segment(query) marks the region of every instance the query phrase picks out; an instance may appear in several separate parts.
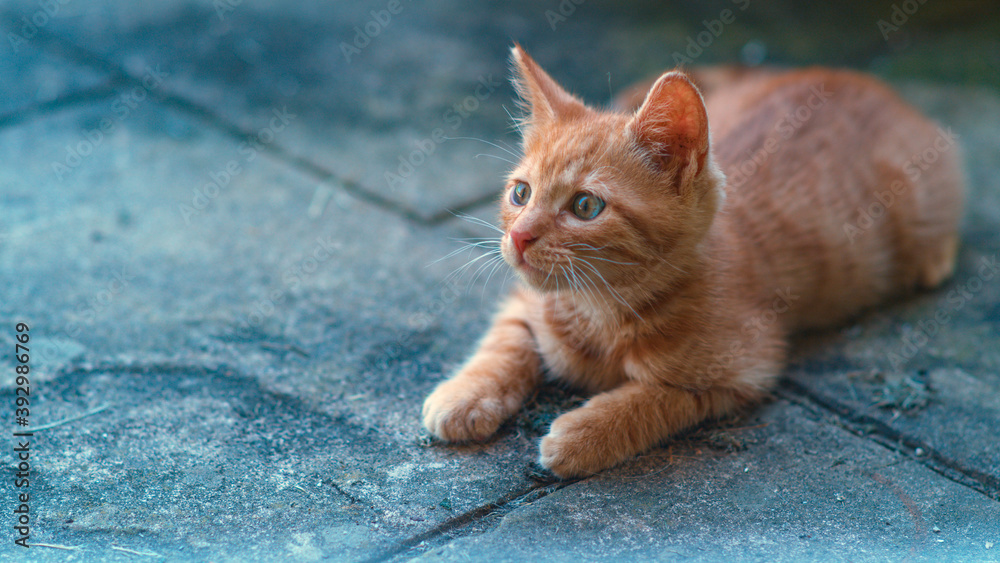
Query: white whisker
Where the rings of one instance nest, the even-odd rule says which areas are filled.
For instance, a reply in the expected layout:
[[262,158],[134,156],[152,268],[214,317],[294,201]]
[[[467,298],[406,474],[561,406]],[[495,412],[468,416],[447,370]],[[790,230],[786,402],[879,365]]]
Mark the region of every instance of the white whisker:
[[481,153],[474,156],[478,158],[482,156],[489,157],[506,162],[512,165],[516,166],[516,163],[510,160],[496,155],[485,153]]
[[505,275],[501,284],[501,293],[505,291],[508,282],[511,275],[514,271],[513,268],[507,268]]
[[612,311],[610,305],[606,299],[598,299],[597,295],[600,291],[596,284],[586,271],[581,270],[580,273],[589,285],[588,288],[593,287],[591,293],[594,297],[594,301],[600,301],[600,304],[611,313],[607,316],[614,320],[613,321],[615,328],[619,327],[621,322],[619,316]]
[[574,277],[572,264],[570,261],[570,269],[568,273],[564,267],[560,264],[560,270],[564,273],[570,286],[570,296],[573,302],[573,307],[574,317],[578,326],[580,323],[580,317],[579,319],[580,308],[576,300],[578,292],[576,289],[576,285],[573,277]]
[[463,243],[462,247],[449,253],[445,256],[434,261],[427,265],[428,267],[450,258],[464,251],[471,251],[476,248],[485,249],[493,248],[498,251],[499,249],[499,241],[494,245],[489,244],[485,241],[481,242],[473,243]]
[[504,151],[515,158],[520,158],[520,155],[517,154],[508,149],[501,146],[495,143],[482,139],[470,137],[444,137],[445,140],[470,140],[482,142],[489,145]]
[[487,227],[500,233],[505,234],[503,230],[495,225],[485,220],[464,213],[451,211],[449,210],[450,213],[456,217],[469,222],[475,224]]
[[612,319],[616,328],[620,323],[618,316],[613,312],[606,299],[602,298],[601,292],[589,274],[584,270],[580,269],[578,272],[578,280],[588,296],[587,301],[591,304],[594,309],[604,309],[611,313],[607,316]]
[[448,259],[464,251],[472,251],[474,247],[473,245],[463,245],[463,247],[453,251],[446,255],[426,265],[425,267],[429,267]]
[[501,259],[497,261],[487,276],[486,280],[484,283],[483,291],[481,301],[484,300],[486,287],[487,287],[491,279],[495,273],[498,268],[506,264],[501,255]]
[[508,149],[511,153],[512,154],[516,154],[517,149],[509,144],[501,140],[496,141],[501,144]]
[[472,282],[470,282],[470,286],[475,284],[476,282],[486,270],[492,266],[499,260],[503,260],[502,256],[496,255],[489,260],[482,264],[477,269],[473,274]]
[[462,266],[455,270],[445,278],[446,281],[454,279],[463,275],[473,265],[477,262],[485,258],[500,254],[498,250],[492,252],[486,253],[476,257],[468,261]]
[[591,264],[585,259],[581,257],[580,260],[596,274],[604,284],[607,289],[617,301],[626,307],[641,321],[643,319],[622,296],[618,291],[614,289],[599,271],[598,269]]
[[505,112],[511,120],[514,126],[522,137],[523,139],[523,131],[520,123],[518,119],[514,118],[505,105],[502,106]]
[[577,271],[572,262],[572,260],[569,260],[570,269],[569,271],[572,278],[572,283],[574,291],[574,300],[576,295],[576,294],[580,294],[593,306],[594,304],[589,300],[588,296],[584,293],[584,289],[580,278]]
[[579,273],[582,284],[585,289],[592,299],[588,299],[595,307],[595,309],[598,304],[598,299],[596,295],[591,288],[591,286],[593,283],[586,271],[580,270]]
[[607,245],[600,247],[595,247],[591,245],[584,243],[568,243],[564,245],[568,248],[583,248],[589,250],[595,251],[599,251],[605,249]]
[[594,256],[588,256],[584,257],[579,255],[580,258],[593,259],[599,260],[615,264],[622,265],[637,265],[637,263],[631,262],[622,262],[600,257]]
[[555,266],[555,264],[553,263],[545,279],[541,285],[544,287],[553,273]]
[[466,243],[466,248],[472,248],[489,249],[500,250],[500,239],[495,239],[493,240],[488,240],[473,242]]
[[[591,171],[591,175],[599,172],[604,169],[609,168],[617,172],[621,173],[621,169],[619,167],[611,165],[605,165]],[[606,149],[605,153],[605,155],[607,151]]]
[[[564,245],[565,247],[573,249],[581,249],[596,252],[603,250],[608,246],[595,247],[591,245],[583,243],[569,243]],[[597,256],[587,256],[584,258],[600,260],[621,265],[638,265],[638,263],[630,262],[623,262]]]
[[661,263],[662,262],[681,273],[682,274],[687,275],[687,272],[671,263],[665,260],[661,259]]
[[[614,145],[612,143],[608,143],[606,148],[599,158],[594,161],[599,162],[603,160],[606,155],[610,152]],[[614,166],[610,165],[605,165],[594,170],[591,174],[594,174],[605,168],[611,168],[615,170],[620,172],[620,169]]]

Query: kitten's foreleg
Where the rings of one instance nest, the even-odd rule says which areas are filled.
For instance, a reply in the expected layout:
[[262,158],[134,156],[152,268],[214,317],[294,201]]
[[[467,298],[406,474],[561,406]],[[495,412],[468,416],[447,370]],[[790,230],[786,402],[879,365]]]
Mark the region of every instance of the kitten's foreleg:
[[504,306],[483,338],[476,352],[453,377],[441,383],[426,399],[423,406],[423,421],[426,428],[434,435],[451,442],[480,441],[490,437],[504,421],[516,413],[540,380],[540,362],[534,339],[526,321],[525,301],[515,295]]
[[554,421],[548,434],[541,441],[539,463],[559,476],[565,478],[591,475],[622,462],[649,449],[673,435],[708,418],[719,417],[733,410],[747,399],[726,388],[713,388],[699,393],[672,386],[631,381],[619,387],[595,396],[581,407],[563,414]]

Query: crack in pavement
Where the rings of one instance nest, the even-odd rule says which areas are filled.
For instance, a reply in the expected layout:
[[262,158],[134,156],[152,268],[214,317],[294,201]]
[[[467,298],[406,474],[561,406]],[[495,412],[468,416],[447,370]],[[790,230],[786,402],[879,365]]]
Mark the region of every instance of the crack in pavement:
[[[66,395],[64,390],[85,388],[89,377],[102,374],[139,376],[140,388],[130,393],[132,400],[113,405],[120,408],[130,402],[147,402],[166,381],[176,381],[182,375],[205,379],[204,384],[196,388],[189,385],[183,388],[200,390],[211,387],[213,397],[233,393],[234,404],[243,403],[255,416],[269,419],[285,429],[285,421],[292,420],[309,430],[308,435],[295,433],[297,444],[304,451],[328,447],[332,444],[369,444],[368,450],[375,455],[386,449],[398,449],[398,444],[372,446],[371,429],[332,414],[312,410],[301,399],[268,389],[255,379],[226,364],[175,363],[169,360],[133,363],[110,360],[69,366],[58,371],[46,385],[58,396]],[[474,533],[475,526],[494,516],[503,515],[578,481],[529,482],[495,500],[448,519],[421,533],[393,542],[393,546],[366,560],[372,562],[384,562],[416,550],[422,552],[444,545],[457,538]],[[322,477],[321,483],[330,487],[347,500],[377,513],[381,510],[378,502],[354,494],[329,474]],[[261,413],[257,407],[271,411]]]
[[[554,483],[534,483],[525,488],[513,491],[496,500],[449,519],[428,530],[398,542],[395,547],[364,560],[362,563],[382,563],[413,551],[421,553],[446,545],[452,541],[470,534],[465,534],[461,532],[493,516],[503,516],[519,507],[527,505],[552,493],[580,481],[579,479]],[[420,545],[436,539],[444,540],[434,545]]]
[[[963,465],[939,452],[928,444],[920,440],[907,435],[875,417],[859,413],[835,399],[821,395],[794,381],[783,378],[775,394],[784,399],[814,410],[818,409],[835,416],[839,425],[856,435],[869,440],[892,451],[903,454],[953,482],[976,491],[993,500],[1000,501],[1000,478]],[[923,450],[921,456],[916,453],[917,449]]]
[[[386,197],[356,181],[338,176],[335,172],[305,157],[296,154],[275,140],[259,148],[293,168],[312,177],[320,182],[334,182],[346,192],[356,198],[422,226],[435,226],[453,218],[453,212],[463,212],[494,200],[497,195],[478,196],[425,217],[405,204]],[[84,66],[96,68],[109,74],[111,80],[103,87],[107,90],[101,98],[114,94],[117,89],[141,86],[143,78],[89,50],[44,29],[39,29],[37,38],[44,49],[52,54]],[[254,136],[254,131],[232,122],[211,108],[176,94],[152,89],[148,95],[163,105],[196,117],[236,140],[243,141]],[[34,116],[46,113],[49,106],[62,107],[69,103],[61,99],[0,116],[0,128],[10,124],[23,122]],[[76,103],[90,101],[85,97],[71,95],[63,97]]]
[[99,85],[62,95],[54,99],[47,101],[18,108],[0,116],[0,130],[29,121],[37,117],[43,116],[78,105],[84,105],[105,100],[117,92],[119,84],[113,80],[109,80]]

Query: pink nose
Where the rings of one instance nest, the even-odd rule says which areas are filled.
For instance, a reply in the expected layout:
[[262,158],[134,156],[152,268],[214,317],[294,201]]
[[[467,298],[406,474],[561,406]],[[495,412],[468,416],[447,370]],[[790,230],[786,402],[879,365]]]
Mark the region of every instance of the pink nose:
[[528,245],[536,240],[536,237],[528,231],[515,230],[510,233],[511,240],[517,250],[519,257],[523,255]]

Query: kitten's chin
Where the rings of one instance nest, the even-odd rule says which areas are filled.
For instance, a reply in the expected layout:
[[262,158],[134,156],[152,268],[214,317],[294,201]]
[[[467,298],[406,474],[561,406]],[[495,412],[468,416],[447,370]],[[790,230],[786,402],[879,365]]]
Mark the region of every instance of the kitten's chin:
[[530,287],[539,291],[545,291],[555,287],[555,283],[548,283],[553,281],[549,271],[545,271],[532,265],[523,259],[518,263],[514,263],[510,260],[507,260],[509,266],[514,269],[523,282]]
[[526,287],[540,293],[544,293],[555,290],[556,286],[554,282],[551,279],[547,281],[545,275],[538,276],[529,274],[519,270],[518,273],[521,280]]
[[531,288],[541,292],[553,290],[557,287],[557,283],[554,279],[556,274],[551,272],[555,267],[544,269],[534,265],[524,256],[519,256],[514,253],[504,249],[501,254],[508,266],[513,269],[524,284]]

